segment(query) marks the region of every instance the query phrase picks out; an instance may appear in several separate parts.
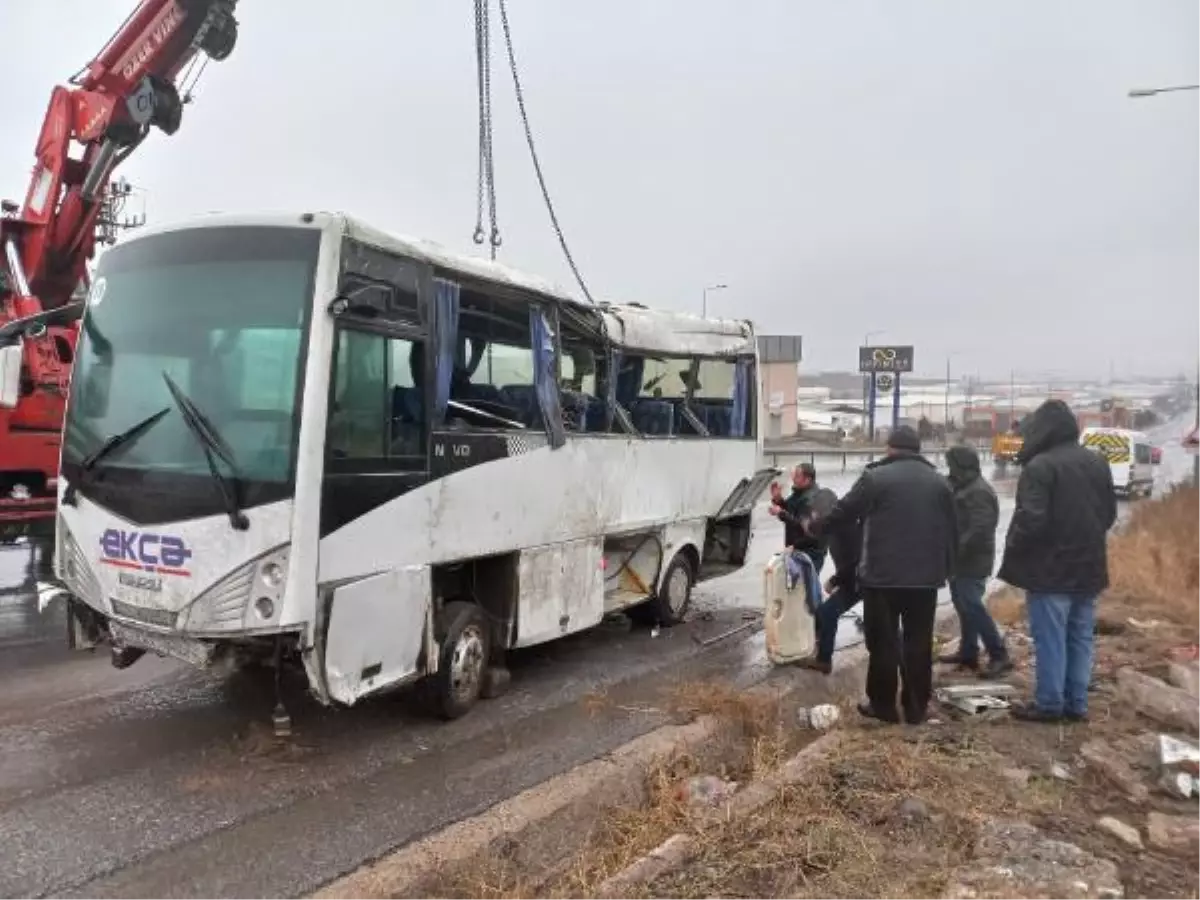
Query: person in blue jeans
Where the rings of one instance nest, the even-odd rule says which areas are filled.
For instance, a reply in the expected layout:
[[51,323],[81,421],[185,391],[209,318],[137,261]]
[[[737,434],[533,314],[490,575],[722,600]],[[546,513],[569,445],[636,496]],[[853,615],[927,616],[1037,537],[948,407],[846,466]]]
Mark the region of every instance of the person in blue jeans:
[[[857,573],[862,543],[861,523],[856,520],[828,533],[828,549],[836,570],[825,584],[826,596],[817,609],[815,615],[817,646],[814,656],[802,659],[798,665],[830,675],[840,617],[860,602]],[[816,518],[818,522],[827,511],[823,510]]]
[[958,545],[950,585],[951,599],[959,618],[961,639],[956,653],[938,658],[940,662],[953,664],[963,671],[979,671],[979,646],[981,641],[988,655],[988,664],[980,673],[983,678],[996,678],[1007,674],[1013,667],[1002,637],[985,604],[986,587],[995,565],[995,537],[999,516],[999,504],[994,490],[982,474],[978,453],[971,446],[961,445],[947,449],[948,480],[954,495]]
[[1086,720],[1093,656],[1093,636],[1097,598],[1108,585],[1107,534],[1118,514],[1109,462],[1079,444],[1080,428],[1070,408],[1060,400],[1048,400],[1022,422],[1023,446],[1016,459],[1022,468],[999,576],[1005,582],[1025,590],[1028,621],[1035,652],[1035,690],[1033,702],[1014,705],[1012,715],[1019,720],[1049,722]]

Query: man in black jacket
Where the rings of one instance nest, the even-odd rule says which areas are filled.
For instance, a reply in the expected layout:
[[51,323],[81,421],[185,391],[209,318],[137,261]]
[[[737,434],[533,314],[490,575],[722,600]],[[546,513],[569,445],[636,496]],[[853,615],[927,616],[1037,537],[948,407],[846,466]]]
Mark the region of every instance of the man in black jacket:
[[1091,678],[1095,608],[1098,595],[1108,586],[1106,540],[1117,513],[1111,470],[1106,460],[1079,444],[1079,425],[1069,407],[1060,400],[1048,400],[1022,422],[1023,446],[1016,460],[1023,466],[1018,483],[1015,510],[1009,528],[999,578],[1026,591],[1027,613],[1035,650],[1035,703],[1013,707],[1014,718],[1036,721],[1085,720],[1087,712],[1087,690]]
[[869,465],[855,485],[818,527],[825,535],[860,520],[863,524],[863,549],[857,572],[864,603],[864,629],[869,658],[866,690],[868,702],[859,706],[861,714],[889,722],[899,721],[896,704],[898,680],[905,721],[916,725],[924,720],[932,689],[932,648],[937,592],[953,569],[956,544],[954,500],[945,478],[920,453],[920,438],[911,427],[899,427],[888,438],[888,457]]
[[793,491],[781,504],[774,496],[769,511],[785,525],[785,546],[808,555],[812,561],[818,576],[823,566],[827,550],[824,539],[809,534],[804,525],[815,513],[814,503],[821,492],[816,480],[816,469],[811,463],[804,463],[795,467],[792,474]]
[[969,670],[978,670],[979,642],[984,644],[990,663],[981,674],[986,678],[998,678],[1013,669],[1003,640],[984,602],[987,584],[995,564],[995,537],[999,516],[999,504],[994,490],[982,474],[978,453],[970,445],[952,446],[946,453],[948,480],[954,495],[957,526],[957,551],[954,571],[950,582],[951,598],[959,618],[961,638],[958,651],[939,660]]

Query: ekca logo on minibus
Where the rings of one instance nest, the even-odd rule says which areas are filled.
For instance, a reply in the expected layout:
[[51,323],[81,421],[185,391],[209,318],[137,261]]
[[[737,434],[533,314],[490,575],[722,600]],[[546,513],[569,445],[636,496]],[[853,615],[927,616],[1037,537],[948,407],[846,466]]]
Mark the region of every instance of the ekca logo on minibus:
[[100,544],[103,555],[101,561],[112,566],[177,576],[190,577],[190,572],[186,567],[187,562],[192,556],[192,552],[181,537],[109,528],[101,535]]

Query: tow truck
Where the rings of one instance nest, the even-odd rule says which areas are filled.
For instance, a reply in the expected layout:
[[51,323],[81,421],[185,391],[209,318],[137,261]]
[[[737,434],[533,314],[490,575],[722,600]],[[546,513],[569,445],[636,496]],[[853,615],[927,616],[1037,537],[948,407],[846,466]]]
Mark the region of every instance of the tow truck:
[[42,566],[50,565],[62,424],[80,317],[88,287],[87,263],[94,257],[113,174],[155,128],[170,136],[178,130],[189,91],[202,68],[197,59],[225,60],[237,41],[236,0],[142,0],[86,69],[53,90],[35,150],[35,166],[23,205],[4,200],[0,212],[0,400],[0,544],[26,537],[42,548]]

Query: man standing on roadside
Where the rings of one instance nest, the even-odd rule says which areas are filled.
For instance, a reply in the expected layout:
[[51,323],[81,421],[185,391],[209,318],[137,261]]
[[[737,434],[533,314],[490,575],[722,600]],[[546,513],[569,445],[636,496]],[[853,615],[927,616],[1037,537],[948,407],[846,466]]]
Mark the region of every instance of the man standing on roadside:
[[785,526],[785,546],[804,553],[810,558],[818,577],[824,564],[826,553],[826,543],[822,538],[811,536],[803,524],[812,517],[815,511],[814,504],[821,492],[817,484],[815,467],[810,463],[802,463],[793,470],[792,477],[793,491],[784,501],[773,493],[770,514],[776,516]]
[[[798,665],[827,675],[831,673],[838,626],[841,616],[857,605],[860,599],[857,572],[862,546],[862,530],[860,521],[853,520],[827,533],[827,548],[836,570],[825,583],[826,596],[814,613],[817,643],[815,655],[800,660]],[[819,503],[814,527],[820,529],[820,518],[828,514],[834,503],[827,509]]]
[[953,496],[945,478],[920,453],[920,440],[915,430],[903,425],[889,435],[887,457],[869,465],[850,492],[838,502],[828,517],[813,526],[825,535],[861,520],[864,538],[858,573],[864,605],[864,632],[869,656],[866,690],[868,701],[858,706],[860,714],[887,722],[897,722],[897,684],[905,721],[911,724],[923,723],[932,691],[932,649],[937,593],[952,571],[956,549],[956,528]]
[[997,678],[1011,671],[1013,667],[1003,640],[985,604],[986,585],[993,572],[995,560],[995,533],[998,526],[999,506],[995,491],[982,475],[979,457],[973,447],[963,445],[950,448],[946,453],[949,483],[954,494],[957,528],[957,552],[953,575],[950,582],[951,598],[959,618],[961,638],[957,653],[941,657],[940,662],[951,663],[964,670],[978,670],[979,642],[986,648],[989,661],[981,676],[987,678]]
[[1080,428],[1074,415],[1064,402],[1051,398],[1022,422],[1023,446],[1017,458],[1022,468],[999,577],[1009,584],[1026,591],[1027,614],[1035,652],[1035,696],[1033,704],[1013,705],[1012,716],[1023,721],[1085,721],[1093,658],[1093,635],[1097,597],[1108,585],[1106,536],[1116,519],[1116,502],[1110,467],[1106,459],[1079,445]]

